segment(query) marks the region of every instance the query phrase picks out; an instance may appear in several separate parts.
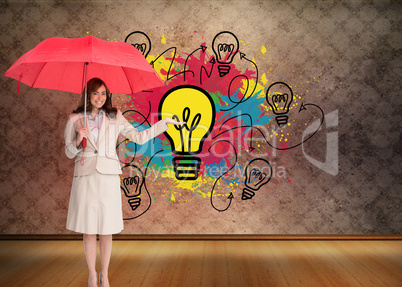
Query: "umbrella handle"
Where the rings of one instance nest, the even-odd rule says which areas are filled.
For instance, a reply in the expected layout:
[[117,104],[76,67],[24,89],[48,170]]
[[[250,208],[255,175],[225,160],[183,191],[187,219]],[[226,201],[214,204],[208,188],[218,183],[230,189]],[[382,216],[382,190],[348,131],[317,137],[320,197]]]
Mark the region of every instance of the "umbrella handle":
[[87,145],[87,139],[85,136],[82,140],[81,145],[83,148],[82,154],[80,162],[81,166],[85,165],[84,164],[84,155],[85,149]]

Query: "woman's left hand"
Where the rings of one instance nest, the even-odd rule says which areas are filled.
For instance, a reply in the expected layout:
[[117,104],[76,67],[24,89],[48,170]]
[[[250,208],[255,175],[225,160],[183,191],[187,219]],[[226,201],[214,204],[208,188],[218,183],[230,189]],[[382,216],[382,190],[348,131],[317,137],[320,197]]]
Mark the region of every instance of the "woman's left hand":
[[186,123],[187,122],[179,122],[171,118],[166,118],[166,123],[169,124],[178,125],[182,125]]

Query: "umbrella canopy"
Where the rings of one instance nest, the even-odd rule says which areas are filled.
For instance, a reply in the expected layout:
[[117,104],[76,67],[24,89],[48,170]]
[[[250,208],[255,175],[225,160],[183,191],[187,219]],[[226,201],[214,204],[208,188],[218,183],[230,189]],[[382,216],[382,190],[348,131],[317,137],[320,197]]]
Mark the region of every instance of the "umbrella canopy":
[[[90,36],[81,38],[65,38],[55,37],[45,40],[23,55],[6,71],[5,76],[13,78],[34,88],[43,88],[77,93],[81,93],[85,87],[84,115],[86,118],[87,80],[94,78],[102,79],[112,93],[121,93],[130,94],[164,85],[163,82],[142,54],[133,46],[124,42],[109,42]],[[86,137],[81,143],[85,151],[86,143]],[[82,155],[81,164],[85,163]],[[86,126],[86,120],[83,125]]]
[[99,39],[93,36],[88,36],[81,38],[65,38],[55,37],[45,40],[19,58],[6,72],[5,76],[13,78],[34,88],[43,88],[78,93],[83,91],[86,81],[94,77],[102,79],[113,93],[121,93],[130,94],[164,85],[162,80],[140,52],[130,44],[123,42],[111,42]]

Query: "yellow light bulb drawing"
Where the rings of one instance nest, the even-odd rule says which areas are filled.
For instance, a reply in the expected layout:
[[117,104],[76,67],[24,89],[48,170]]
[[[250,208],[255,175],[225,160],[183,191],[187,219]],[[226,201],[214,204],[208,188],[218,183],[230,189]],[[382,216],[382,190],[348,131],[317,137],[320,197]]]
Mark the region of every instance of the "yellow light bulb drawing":
[[159,105],[159,119],[170,117],[177,120],[186,122],[186,124],[179,126],[175,125],[174,128],[170,128],[165,134],[170,142],[172,151],[177,156],[173,158],[173,162],[176,178],[179,180],[194,180],[198,178],[201,162],[201,158],[192,156],[201,152],[204,140],[208,136],[212,129],[215,121],[215,106],[211,97],[207,92],[197,86],[187,85],[182,85],[169,90],[163,97]]

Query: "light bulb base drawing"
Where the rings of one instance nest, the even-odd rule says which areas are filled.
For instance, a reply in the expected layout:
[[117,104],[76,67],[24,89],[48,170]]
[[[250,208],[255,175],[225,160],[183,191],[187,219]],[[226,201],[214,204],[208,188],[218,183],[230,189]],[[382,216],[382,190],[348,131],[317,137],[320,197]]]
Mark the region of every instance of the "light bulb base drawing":
[[222,77],[223,77],[228,74],[231,68],[229,65],[218,65],[219,76]]
[[137,197],[129,198],[128,202],[133,212],[134,211],[141,205],[141,200],[139,196],[135,196]]
[[288,123],[288,116],[284,115],[282,116],[276,116],[275,118],[277,123],[280,128],[284,126]]
[[255,194],[255,192],[247,188],[244,188],[243,190],[241,199],[244,200],[248,200],[252,198]]
[[173,159],[173,164],[175,172],[176,179],[181,180],[197,180],[200,169],[201,163],[201,159],[197,157],[176,157],[174,158]]

